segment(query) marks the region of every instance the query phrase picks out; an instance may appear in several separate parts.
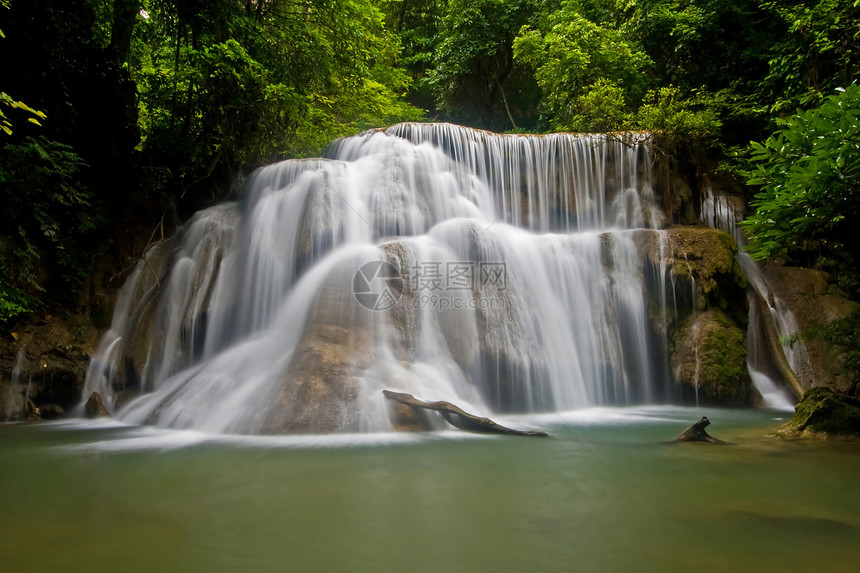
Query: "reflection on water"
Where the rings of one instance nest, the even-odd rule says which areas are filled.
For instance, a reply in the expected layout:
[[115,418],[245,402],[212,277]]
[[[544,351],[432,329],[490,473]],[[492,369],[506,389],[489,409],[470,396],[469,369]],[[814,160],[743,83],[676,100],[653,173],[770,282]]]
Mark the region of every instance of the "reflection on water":
[[[554,438],[488,437],[455,432],[421,435],[262,437],[218,437],[192,432],[172,432],[100,422],[0,426],[0,550],[5,571],[565,571],[854,571],[860,559],[860,444],[839,442],[785,442],[769,437],[785,414],[774,412],[654,407],[637,409],[591,410],[501,421],[547,429]],[[737,446],[663,445],[704,413],[711,419],[710,433]]]

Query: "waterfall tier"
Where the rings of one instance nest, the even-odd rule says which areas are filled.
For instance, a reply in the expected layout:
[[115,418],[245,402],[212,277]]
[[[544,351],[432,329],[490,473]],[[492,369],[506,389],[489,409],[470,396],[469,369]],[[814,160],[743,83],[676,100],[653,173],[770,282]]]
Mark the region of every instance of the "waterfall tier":
[[671,257],[678,231],[660,231],[667,224],[651,183],[651,153],[644,136],[500,135],[444,124],[403,124],[333,142],[323,159],[285,161],[258,170],[248,182],[243,200],[200,211],[174,238],[149,250],[121,290],[113,321],[88,372],[86,394],[99,391],[123,421],[233,433],[363,431],[388,431],[393,425],[381,389],[404,391],[426,400],[449,400],[477,413],[545,411],[662,401],[674,398],[668,338],[680,315],[704,303],[694,281],[705,266]]

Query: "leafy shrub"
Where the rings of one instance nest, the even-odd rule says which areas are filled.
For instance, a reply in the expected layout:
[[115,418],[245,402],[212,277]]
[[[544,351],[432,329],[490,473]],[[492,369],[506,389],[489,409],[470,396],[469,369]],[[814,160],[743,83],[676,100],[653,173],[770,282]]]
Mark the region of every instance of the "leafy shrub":
[[644,131],[666,134],[690,140],[702,140],[717,137],[721,124],[717,110],[717,98],[703,94],[687,99],[681,98],[677,88],[670,86],[649,92],[637,114],[638,127]]
[[44,138],[27,137],[21,144],[4,144],[0,158],[0,199],[7,214],[7,224],[0,232],[0,322],[5,322],[38,306],[47,280],[45,269],[62,268],[64,278],[72,282],[80,279],[82,274],[77,242],[91,224],[81,209],[89,204],[90,193],[79,184],[77,177],[85,164],[70,146]]
[[809,262],[821,254],[832,255],[836,253],[853,256],[858,242],[855,226],[860,205],[860,86],[852,85],[836,95],[826,98],[820,106],[777,121],[780,128],[763,142],[752,142],[748,183],[760,189],[752,202],[755,212],[742,223],[750,238],[749,249],[755,259],[764,261],[782,258],[797,262]]

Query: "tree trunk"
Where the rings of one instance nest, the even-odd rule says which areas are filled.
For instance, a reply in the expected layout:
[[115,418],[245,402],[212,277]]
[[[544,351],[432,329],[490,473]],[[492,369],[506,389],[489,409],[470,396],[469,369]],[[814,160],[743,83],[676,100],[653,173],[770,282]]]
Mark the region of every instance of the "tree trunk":
[[446,401],[428,402],[422,401],[409,394],[383,390],[385,397],[413,408],[417,408],[437,411],[445,418],[447,422],[456,427],[467,431],[489,433],[497,433],[513,435],[521,435],[541,437],[548,437],[547,433],[536,430],[530,430],[526,431],[511,429],[496,423],[488,418],[475,416]]
[[139,0],[114,0],[113,17],[113,22],[110,46],[115,52],[117,61],[120,66],[127,61],[130,47],[133,29],[139,12],[141,8]]
[[704,442],[723,445],[727,445],[730,443],[712,437],[705,431],[705,427],[710,424],[708,418],[703,416],[700,420],[691,425],[675,438],[673,442]]

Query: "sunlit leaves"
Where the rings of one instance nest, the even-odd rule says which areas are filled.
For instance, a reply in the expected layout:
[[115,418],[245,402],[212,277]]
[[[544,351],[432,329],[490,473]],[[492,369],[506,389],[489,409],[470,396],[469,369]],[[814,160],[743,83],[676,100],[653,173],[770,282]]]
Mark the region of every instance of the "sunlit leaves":
[[22,102],[16,100],[4,92],[0,92],[0,129],[7,135],[11,135],[13,126],[11,119],[7,117],[3,109],[5,107],[14,110],[22,110],[31,116],[27,118],[27,121],[41,127],[40,120],[46,119],[46,113],[34,109]]
[[781,257],[795,258],[809,251],[837,251],[845,246],[846,237],[856,235],[856,229],[851,229],[860,213],[860,87],[852,85],[840,93],[827,97],[820,106],[778,121],[779,129],[763,142],[751,142],[749,150],[751,167],[748,183],[761,189],[752,203],[756,210],[742,225],[751,236],[750,249],[754,257],[760,260],[770,260]]
[[[557,130],[621,129],[624,108],[629,107],[623,96],[643,95],[644,75],[651,63],[649,58],[626,40],[619,30],[594,22],[583,16],[577,3],[571,1],[549,16],[542,29],[523,28],[514,43],[514,54],[516,59],[532,68],[552,117],[551,126]],[[601,93],[613,103],[604,106],[596,106]],[[600,114],[608,112],[601,121]]]

